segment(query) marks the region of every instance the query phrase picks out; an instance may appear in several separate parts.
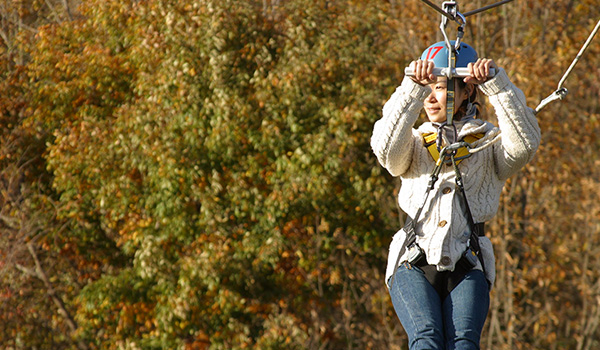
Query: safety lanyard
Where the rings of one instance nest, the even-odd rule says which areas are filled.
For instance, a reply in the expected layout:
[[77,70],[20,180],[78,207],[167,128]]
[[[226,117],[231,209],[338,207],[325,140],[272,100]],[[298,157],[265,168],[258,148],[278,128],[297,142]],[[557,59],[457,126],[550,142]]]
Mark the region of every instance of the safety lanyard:
[[448,23],[448,18],[443,16],[441,21],[440,26],[448,52],[448,68],[446,76],[447,80],[446,116],[446,122],[448,126],[453,126],[453,119],[455,104],[455,88],[454,79],[456,64],[456,53],[460,45],[461,40],[464,34],[464,26],[467,22],[462,15],[458,11],[458,7],[455,1],[447,1],[443,3],[444,11],[449,14],[457,20],[462,19],[461,25],[459,25],[457,33],[457,38],[454,48],[446,34],[445,29]]

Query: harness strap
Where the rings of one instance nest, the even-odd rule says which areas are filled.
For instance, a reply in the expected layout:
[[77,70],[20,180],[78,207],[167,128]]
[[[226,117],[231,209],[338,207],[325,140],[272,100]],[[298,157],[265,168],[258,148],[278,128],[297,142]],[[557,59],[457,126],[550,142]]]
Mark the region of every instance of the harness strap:
[[444,300],[472,269],[472,265],[465,261],[466,259],[464,256],[458,261],[453,271],[437,271],[437,266],[428,264],[425,256],[423,255],[421,259],[416,262],[412,265],[421,269],[424,273],[425,277],[436,291],[442,300]]
[[[423,136],[424,142],[424,146],[426,147],[434,161],[437,163],[439,156],[439,151],[436,142],[438,135],[435,131],[431,133],[425,134]],[[455,157],[457,166],[463,159],[468,158],[471,154],[467,148],[468,147],[460,147],[456,152]],[[474,143],[486,135],[482,133],[478,133],[476,134],[472,134],[465,136],[462,140],[470,144]],[[445,159],[445,163],[449,165],[451,162],[450,158]]]
[[479,260],[481,264],[482,268],[485,274],[485,266],[483,258],[481,252],[479,241],[480,232],[477,232],[480,228],[475,224],[468,202],[465,189],[464,189],[462,177],[454,158],[452,158],[452,162],[456,175],[456,183],[460,190],[460,195],[463,200],[465,206],[465,210],[467,215],[467,219],[471,232],[469,243],[471,249],[471,253],[475,255]]

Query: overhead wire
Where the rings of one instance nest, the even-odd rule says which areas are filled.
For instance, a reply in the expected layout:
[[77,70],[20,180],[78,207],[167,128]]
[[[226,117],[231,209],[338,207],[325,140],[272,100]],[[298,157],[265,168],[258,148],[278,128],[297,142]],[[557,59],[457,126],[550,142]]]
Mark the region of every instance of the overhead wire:
[[510,2],[515,0],[504,0],[490,5],[488,5],[476,10],[474,10],[464,13],[465,18],[466,17],[494,8]]
[[[482,8],[470,11],[463,14],[465,18],[466,17],[485,11],[502,5],[510,2],[515,0],[504,0],[493,4],[482,7]],[[432,2],[428,0],[420,0],[439,13],[451,20],[455,20],[455,17],[447,12],[443,9]]]

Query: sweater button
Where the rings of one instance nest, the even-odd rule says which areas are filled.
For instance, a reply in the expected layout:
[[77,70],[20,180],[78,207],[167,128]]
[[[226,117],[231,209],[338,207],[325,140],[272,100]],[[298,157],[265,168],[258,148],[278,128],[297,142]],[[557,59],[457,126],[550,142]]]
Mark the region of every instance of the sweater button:
[[452,192],[452,188],[450,187],[446,187],[442,189],[442,193],[445,194],[450,194],[448,193]]
[[441,264],[447,266],[451,264],[451,260],[450,257],[446,256],[443,256],[441,260]]
[[445,220],[443,220],[439,222],[438,226],[441,227],[445,227],[447,223],[447,221]]

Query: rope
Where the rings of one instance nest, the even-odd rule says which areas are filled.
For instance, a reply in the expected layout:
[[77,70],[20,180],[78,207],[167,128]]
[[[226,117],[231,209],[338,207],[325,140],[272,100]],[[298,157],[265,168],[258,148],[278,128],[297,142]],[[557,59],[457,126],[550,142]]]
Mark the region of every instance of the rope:
[[469,152],[471,154],[479,152],[491,146],[500,140],[501,136],[500,128],[495,127],[484,136],[484,137],[479,140],[474,142],[470,145]]
[[590,44],[600,27],[600,20],[599,20],[595,27],[575,58],[563,76],[558,85],[558,89],[561,89],[564,82],[587,48]]
[[562,100],[568,94],[568,90],[562,86],[569,75],[582,56],[585,51],[588,47],[596,34],[600,28],[600,19],[580,50],[577,55],[568,68],[561,79],[558,84],[557,90],[541,101],[539,105],[536,108],[534,112],[536,114],[548,104],[556,100]]

